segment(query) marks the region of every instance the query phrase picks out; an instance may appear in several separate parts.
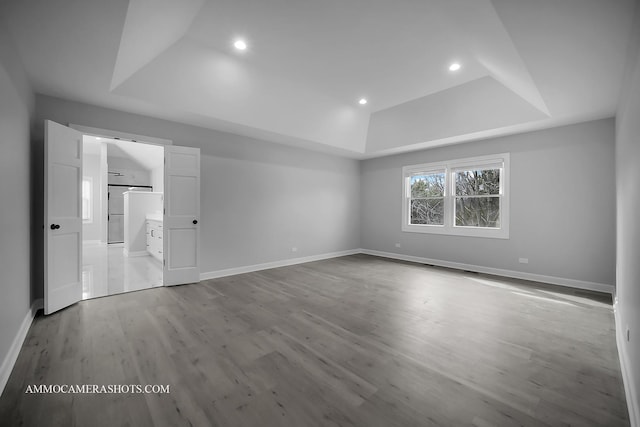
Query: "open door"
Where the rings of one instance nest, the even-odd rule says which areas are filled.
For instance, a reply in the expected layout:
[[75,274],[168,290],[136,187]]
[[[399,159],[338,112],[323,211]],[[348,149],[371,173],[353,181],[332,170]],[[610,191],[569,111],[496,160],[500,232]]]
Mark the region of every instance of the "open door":
[[81,300],[82,294],[82,203],[81,198],[82,172],[82,136],[79,132],[51,121],[45,121],[45,195],[44,240],[45,262],[44,307],[45,314],[50,314]]
[[171,146],[166,146],[164,150],[165,155],[164,186],[164,251],[163,279],[164,285],[173,285],[200,282],[199,255],[199,226],[200,204],[200,152],[198,148]]

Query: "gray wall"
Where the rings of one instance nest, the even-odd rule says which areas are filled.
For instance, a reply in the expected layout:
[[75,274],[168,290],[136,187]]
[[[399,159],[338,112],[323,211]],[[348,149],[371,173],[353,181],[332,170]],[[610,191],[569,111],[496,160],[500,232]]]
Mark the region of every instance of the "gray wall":
[[0,366],[5,359],[23,321],[29,312],[31,304],[31,291],[30,202],[31,187],[30,168],[30,119],[33,106],[33,96],[20,66],[20,62],[0,22],[0,147],[2,151],[0,158]]
[[[614,120],[607,119],[558,128],[393,156],[367,160],[362,163],[362,208],[361,236],[362,248],[501,269],[613,285],[615,278],[615,220],[614,153]],[[506,240],[401,232],[402,166],[495,153],[511,152],[510,239]],[[529,264],[519,264],[518,257],[529,258]],[[538,200],[544,202],[544,206],[531,202]]]
[[[49,119],[64,124],[71,123],[173,140],[175,145],[199,147],[201,151],[201,271],[205,272],[359,248],[359,193],[360,181],[358,161],[323,154],[211,130],[38,95],[36,102],[37,126],[33,134],[38,138],[42,133],[42,120]],[[297,252],[290,251],[295,245]]]
[[635,400],[636,422],[640,423],[640,212],[640,64],[639,58],[640,32],[640,6],[638,6],[636,16],[636,38],[629,72],[623,92],[624,96],[619,108],[616,120],[616,179],[617,201],[617,266],[616,289],[618,301],[617,311],[618,317],[617,329],[624,335],[627,327],[630,331],[630,341],[622,340],[619,351],[624,354],[627,363],[629,386],[635,391]]

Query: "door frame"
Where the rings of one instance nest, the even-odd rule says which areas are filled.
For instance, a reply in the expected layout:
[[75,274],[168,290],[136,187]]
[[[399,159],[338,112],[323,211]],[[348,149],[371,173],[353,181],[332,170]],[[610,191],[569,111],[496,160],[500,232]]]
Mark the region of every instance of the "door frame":
[[163,146],[168,145],[173,145],[173,140],[147,136],[137,134],[121,132],[120,131],[91,127],[69,123],[67,126],[78,131],[84,135],[87,135],[104,138],[128,141],[132,142]]

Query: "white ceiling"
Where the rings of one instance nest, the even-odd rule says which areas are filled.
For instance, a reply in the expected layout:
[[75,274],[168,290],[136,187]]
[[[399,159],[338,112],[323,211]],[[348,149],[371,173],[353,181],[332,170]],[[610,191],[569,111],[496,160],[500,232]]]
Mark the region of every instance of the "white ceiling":
[[101,155],[101,144],[106,144],[108,158],[121,158],[128,159],[136,163],[146,170],[150,171],[164,164],[164,148],[158,145],[97,137],[89,135],[83,135],[83,152],[86,154],[97,155]]
[[[613,116],[619,99],[635,4],[635,0],[118,0],[5,0],[0,11],[16,44],[34,88],[39,93],[305,147],[362,158]],[[243,53],[232,48],[235,37],[245,37],[250,47]],[[447,69],[456,60],[463,68],[454,74]],[[370,101],[365,107],[356,102],[363,96]]]

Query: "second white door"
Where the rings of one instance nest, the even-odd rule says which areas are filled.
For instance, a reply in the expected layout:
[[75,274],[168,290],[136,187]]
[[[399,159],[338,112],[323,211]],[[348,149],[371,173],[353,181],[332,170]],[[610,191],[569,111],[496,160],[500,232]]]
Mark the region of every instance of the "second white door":
[[200,152],[198,148],[174,146],[165,146],[164,199],[164,254],[163,281],[165,285],[173,285],[200,282],[199,256],[200,200]]

